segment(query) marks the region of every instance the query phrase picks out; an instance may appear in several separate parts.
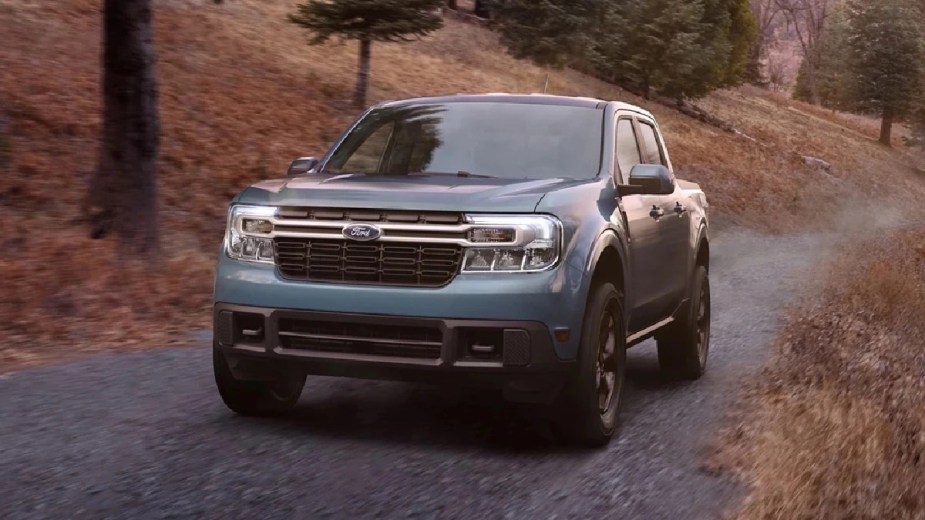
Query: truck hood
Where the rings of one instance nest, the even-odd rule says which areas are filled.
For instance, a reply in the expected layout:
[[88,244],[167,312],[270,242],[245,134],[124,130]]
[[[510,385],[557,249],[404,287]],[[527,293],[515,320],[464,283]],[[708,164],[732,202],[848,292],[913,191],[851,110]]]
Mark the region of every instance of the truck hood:
[[539,202],[548,192],[583,182],[569,179],[545,179],[541,180],[486,178],[470,178],[451,176],[392,177],[352,174],[338,176],[310,175],[261,182],[250,187],[240,194],[235,202],[259,205],[396,209],[401,210],[416,210],[527,213],[534,212]]

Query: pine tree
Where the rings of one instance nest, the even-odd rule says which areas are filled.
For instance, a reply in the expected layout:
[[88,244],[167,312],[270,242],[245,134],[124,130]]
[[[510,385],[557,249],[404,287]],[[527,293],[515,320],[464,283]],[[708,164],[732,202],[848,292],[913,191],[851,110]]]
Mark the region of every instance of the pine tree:
[[680,99],[700,96],[716,88],[737,84],[744,78],[750,50],[757,35],[756,25],[746,0],[615,0],[610,3],[597,40],[595,63],[606,78],[644,95],[656,93]]
[[853,98],[860,109],[881,115],[882,119],[880,142],[886,145],[891,144],[892,126],[895,120],[911,115],[917,99],[922,96],[923,57],[920,29],[917,24],[915,10],[895,0],[866,0],[852,2],[849,8],[848,21],[848,44]]
[[713,38],[725,43],[716,56],[716,64],[718,72],[716,86],[732,86],[740,84],[745,79],[750,58],[750,54],[758,38],[758,25],[754,15],[751,10],[749,0],[725,0],[718,5],[719,26],[720,30]]
[[515,57],[532,59],[542,65],[561,66],[567,64],[644,95],[655,93],[679,98],[700,96],[716,88],[737,84],[743,79],[750,51],[757,36],[757,25],[747,0],[495,0],[492,11],[503,42]]
[[411,41],[416,37],[420,38],[442,27],[443,21],[439,10],[447,3],[443,0],[310,0],[298,6],[297,14],[290,15],[290,21],[310,30],[313,34],[309,44],[316,45],[335,37],[359,41],[359,62],[356,86],[353,100],[357,107],[365,107],[370,73],[372,42],[398,42]]
[[911,119],[911,125],[912,135],[908,142],[909,145],[925,148],[925,98],[918,100],[916,108],[913,113]]
[[605,4],[604,0],[495,0],[489,4],[496,28],[500,33],[502,42],[513,56],[520,59],[530,59],[541,65],[559,67],[582,60],[592,44],[596,25],[599,21]]
[[680,98],[704,93],[708,89],[700,75],[710,64],[714,50],[705,44],[703,36],[708,30],[701,21],[704,16],[704,3],[700,0],[623,0],[612,3],[604,19],[604,29],[598,39],[596,63],[604,77],[644,96],[649,96],[654,92]]
[[[919,93],[914,101],[914,106],[911,117],[912,136],[909,143],[911,145],[925,148],[925,64],[920,69],[920,86]],[[918,0],[917,3],[913,2],[913,6],[918,20],[925,20],[925,0]],[[921,34],[922,50],[922,59],[925,60],[925,23],[919,26]]]
[[793,94],[794,98],[813,103],[813,93],[809,83],[810,63],[815,63],[816,94],[820,103],[828,108],[852,111],[858,109],[851,95],[851,76],[845,65],[850,59],[848,41],[848,20],[844,9],[840,9],[832,15],[815,48],[816,55],[813,60],[804,60],[798,72]]

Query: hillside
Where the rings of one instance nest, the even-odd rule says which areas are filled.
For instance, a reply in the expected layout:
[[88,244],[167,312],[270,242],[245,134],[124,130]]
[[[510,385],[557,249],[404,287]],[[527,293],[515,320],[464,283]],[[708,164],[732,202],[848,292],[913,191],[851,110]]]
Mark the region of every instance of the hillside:
[[[49,353],[38,347],[8,346],[50,343],[68,352],[181,341],[190,328],[208,325],[212,262],[222,235],[227,202],[240,188],[256,180],[282,174],[292,157],[322,152],[357,113],[348,106],[355,68],[354,44],[305,45],[306,34],[284,18],[297,2],[285,0],[233,0],[217,6],[210,0],[154,0],[162,125],[160,181],[166,259],[157,271],[119,261],[110,242],[88,240],[81,218],[82,197],[95,163],[100,120],[99,66],[100,0],[0,0],[0,144],[7,142],[7,160],[0,153],[0,227],[5,245],[0,264],[7,281],[0,304],[0,322],[6,339],[0,347],[0,366],[41,361]],[[414,44],[373,46],[372,101],[428,94],[505,91],[541,91],[549,73],[549,92],[624,100],[645,105],[659,117],[680,176],[701,183],[709,195],[718,227],[745,226],[778,233],[810,226],[823,227],[852,209],[843,201],[892,199],[899,208],[912,208],[922,189],[923,159],[876,145],[876,125],[869,121],[818,110],[761,91],[745,89],[715,93],[699,103],[715,115],[730,122],[750,138],[727,133],[573,71],[550,71],[507,57],[489,30],[449,20],[445,30]],[[834,164],[830,174],[805,166],[802,155],[818,157]]]

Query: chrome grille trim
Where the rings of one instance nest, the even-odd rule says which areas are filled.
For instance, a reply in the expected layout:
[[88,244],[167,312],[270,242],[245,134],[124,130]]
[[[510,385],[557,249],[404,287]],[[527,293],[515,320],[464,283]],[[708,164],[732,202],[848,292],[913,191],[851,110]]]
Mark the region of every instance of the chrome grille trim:
[[[273,239],[283,237],[313,239],[330,239],[343,240],[343,228],[353,224],[367,224],[376,226],[382,232],[376,242],[427,243],[453,245],[464,247],[513,247],[527,245],[536,239],[534,227],[520,224],[504,224],[499,226],[514,231],[514,240],[509,242],[477,243],[469,240],[469,230],[494,226],[465,222],[465,215],[455,214],[418,213],[405,211],[398,213],[383,211],[351,210],[301,210],[283,207],[278,209],[275,216],[260,217],[274,225],[271,233],[263,234],[248,232],[249,236]],[[241,223],[237,221],[230,224],[239,227]],[[300,218],[304,214],[314,218]]]
[[[487,226],[474,224],[447,225],[382,223],[371,222],[382,231],[382,236],[376,240],[383,242],[422,242],[438,244],[451,244],[465,247],[480,246],[484,247],[488,244],[472,242],[468,238],[470,230]],[[272,233],[254,236],[273,238],[285,237],[315,239],[343,239],[342,231],[344,227],[359,222],[353,221],[325,221],[270,218],[274,229]],[[535,238],[533,229],[526,226],[509,225],[503,227],[515,229],[515,241],[491,243],[490,246],[507,247],[531,243]]]

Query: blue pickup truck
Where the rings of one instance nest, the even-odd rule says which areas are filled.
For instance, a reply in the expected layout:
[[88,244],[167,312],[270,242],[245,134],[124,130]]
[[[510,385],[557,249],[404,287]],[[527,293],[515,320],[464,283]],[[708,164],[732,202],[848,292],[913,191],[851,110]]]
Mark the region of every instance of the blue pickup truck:
[[555,413],[555,423],[569,440],[589,445],[606,444],[616,428],[624,383],[627,348],[654,336],[661,368],[681,378],[696,379],[704,372],[709,345],[710,319],[708,205],[698,185],[676,179],[659,127],[651,114],[630,104],[593,99],[544,95],[485,94],[422,98],[380,104],[363,113],[322,158],[298,158],[285,178],[260,182],[242,191],[231,203],[215,281],[213,364],[219,393],[229,408],[244,415],[282,414],[296,405],[308,374],[428,382],[443,385],[496,387],[508,401],[548,404]]

